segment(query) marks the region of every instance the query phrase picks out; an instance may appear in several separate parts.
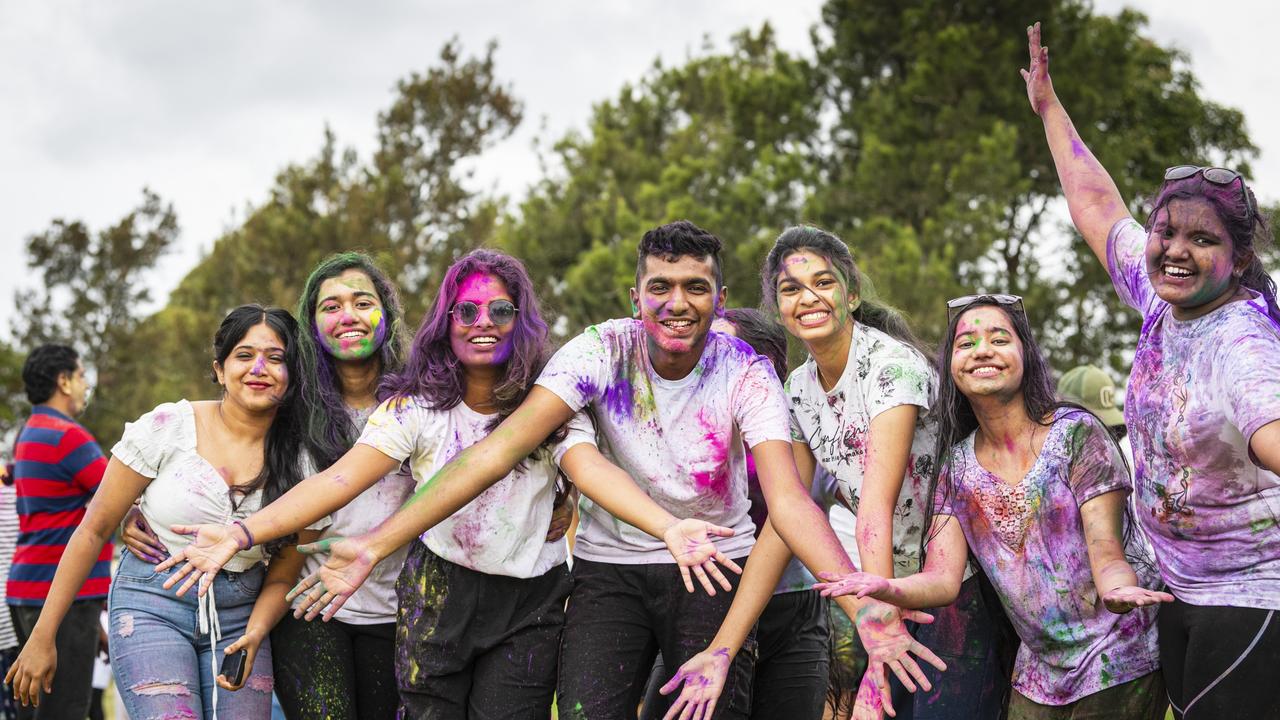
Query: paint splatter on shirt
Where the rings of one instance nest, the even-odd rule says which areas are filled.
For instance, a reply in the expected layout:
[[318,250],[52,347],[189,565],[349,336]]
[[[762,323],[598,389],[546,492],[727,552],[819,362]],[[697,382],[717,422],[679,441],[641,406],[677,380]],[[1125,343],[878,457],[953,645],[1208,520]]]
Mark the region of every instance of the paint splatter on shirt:
[[[1159,665],[1155,624],[1156,607],[1138,608],[1120,616],[1107,610],[1097,592],[1090,567],[1080,508],[1085,502],[1108,492],[1129,490],[1128,473],[1104,426],[1089,414],[1074,410],[1059,410],[1036,462],[1019,484],[1011,485],[982,467],[974,453],[974,433],[954,448],[935,495],[936,514],[956,517],[971,552],[990,579],[1022,642],[1015,663],[1013,687],[1032,701],[1048,705],[1063,705],[1157,670]],[[1160,585],[1153,567],[1139,563],[1134,568],[1143,587],[1154,589]],[[1125,554],[1141,554],[1141,540],[1133,539]]]
[[1280,477],[1256,464],[1247,443],[1257,429],[1280,418],[1280,331],[1267,314],[1264,301],[1256,294],[1248,301],[1231,301],[1199,318],[1181,322],[1172,316],[1169,305],[1157,297],[1145,273],[1146,230],[1128,218],[1114,225],[1108,241],[1108,266],[1119,297],[1144,315],[1128,389],[1125,416],[1134,451],[1137,498],[1140,520],[1153,547],[1165,582],[1176,597],[1191,604],[1280,609]]
[[[549,543],[544,540],[551,521],[558,472],[549,450],[544,449],[479,495],[475,499],[421,536],[422,541],[439,557],[478,572],[521,578],[538,577],[567,559],[567,544],[565,540]],[[373,447],[393,459],[407,463],[419,487],[458,454],[487,436],[494,415],[478,413],[462,403],[447,411],[433,409],[423,398],[393,398],[382,403],[368,420],[358,442]]]
[[[780,383],[769,362],[737,338],[712,331],[698,363],[684,379],[666,381],[651,368],[645,331],[639,320],[619,319],[592,326],[564,346],[551,360],[537,382],[553,392],[576,411],[589,406],[599,428],[600,452],[621,468],[660,505],[679,518],[697,518],[735,529],[734,537],[717,539],[715,544],[733,559],[747,555],[754,543],[753,526],[748,514],[746,449],[769,440],[789,441],[787,410]],[[619,520],[583,496],[580,507],[582,518],[575,546],[575,556],[598,562],[640,564],[674,562],[663,542]],[[597,442],[596,436],[572,431],[565,447],[581,442]]]
[[[818,463],[837,478],[845,498],[856,514],[867,461],[867,445],[871,421],[883,411],[902,405],[915,405],[920,409],[903,484],[895,506],[893,524],[894,576],[902,577],[919,571],[923,516],[932,470],[937,425],[927,414],[937,392],[937,376],[928,361],[913,348],[876,329],[857,322],[854,327],[845,371],[829,392],[822,389],[816,363],[812,358],[791,373],[786,386],[790,400],[793,440],[808,443]],[[857,552],[851,552],[851,560],[861,569]]]
[[[414,493],[415,481],[408,468],[402,467],[380,479],[349,503],[331,514],[332,523],[320,537],[355,537],[371,530],[396,511]],[[334,616],[338,620],[351,624],[395,623],[397,611],[397,599],[395,586],[408,550],[407,545],[398,549],[377,565],[365,581]],[[305,577],[319,570],[327,558],[326,554],[306,555],[300,577]],[[374,408],[360,410],[348,408],[348,413],[357,428],[363,429]],[[317,472],[309,456],[304,453],[304,477]],[[294,607],[303,604],[304,597],[295,598]]]

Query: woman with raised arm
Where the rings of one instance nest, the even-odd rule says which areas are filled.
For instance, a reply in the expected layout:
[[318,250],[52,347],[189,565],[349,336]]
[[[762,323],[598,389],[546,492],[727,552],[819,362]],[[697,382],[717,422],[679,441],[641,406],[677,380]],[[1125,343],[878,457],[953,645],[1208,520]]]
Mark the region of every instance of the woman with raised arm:
[[1168,168],[1145,227],[1134,220],[1111,178],[1080,139],[1050,80],[1048,48],[1041,45],[1038,24],[1028,29],[1030,66],[1022,72],[1032,109],[1040,116],[1075,226],[1109,272],[1119,297],[1144,317],[1124,406],[1134,453],[1138,516],[1155,552],[1162,577],[1177,601],[1161,607],[1159,618],[1161,662],[1175,714],[1193,718],[1280,717],[1280,684],[1272,681],[1280,655],[1280,441],[1280,315],[1275,284],[1259,259],[1272,235],[1243,176],[1229,169],[1183,165]]
[[[558,432],[501,480],[411,542],[398,581],[395,674],[402,711],[411,717],[460,716],[547,717],[555,687],[559,641],[570,584],[565,541],[546,542],[559,485],[557,459],[588,495],[600,486],[620,494],[620,514],[660,533],[669,528],[667,544],[704,562],[714,551],[705,534],[725,530],[694,520],[678,523],[623,476],[597,466],[598,452],[590,443],[570,445]],[[417,333],[405,368],[388,376],[382,387],[387,399],[373,412],[354,446],[299,493],[285,498],[263,514],[290,517],[289,503],[321,494],[335,505],[406,463],[420,484],[458,454],[485,437],[525,399],[546,359],[546,330],[529,277],[517,259],[494,251],[476,250],[450,266],[427,318]],[[331,589],[344,582],[350,591],[340,598],[323,591],[301,596],[296,612],[312,619],[323,610],[326,620],[344,608],[382,567],[357,538],[329,537],[302,551],[333,550],[329,563],[359,570],[326,585]],[[212,556],[220,562],[230,541],[267,538],[288,529],[258,517],[241,526],[198,528],[206,552],[176,554],[167,564]],[[594,432],[584,415],[572,422],[578,432]],[[322,567],[311,578],[330,572]],[[191,576],[207,575],[207,567]]]
[[[38,700],[40,687],[49,689],[57,662],[53,639],[69,605],[104,545],[136,499],[143,518],[158,530],[160,550],[177,554],[190,539],[169,529],[174,523],[236,523],[283,493],[299,479],[297,326],[286,310],[247,305],[229,312],[213,338],[213,376],[224,392],[218,401],[164,403],[129,425],[116,446],[102,482],[57,569],[48,600],[30,639],[5,679],[23,704]],[[110,662],[121,699],[131,717],[204,717],[263,718],[271,714],[272,667],[270,643],[262,642],[251,671],[230,646],[244,633],[266,572],[263,564],[272,550],[241,541],[203,598],[175,597],[161,586],[174,572],[161,572],[130,554],[122,555],[109,595]]]
[[925,568],[921,573],[890,580],[863,572],[822,586],[827,596],[850,592],[911,608],[947,604],[959,593],[967,559],[972,555],[989,577],[1022,642],[1014,670],[1009,720],[1041,720],[1104,717],[1120,720],[1162,720],[1167,707],[1157,662],[1154,605],[1174,598],[1152,589],[1160,583],[1126,514],[1129,471],[1105,425],[1081,406],[1056,402],[1050,370],[1033,337],[1019,298],[1006,295],[977,295],[952,300],[939,397],[937,463],[942,467],[933,490]]

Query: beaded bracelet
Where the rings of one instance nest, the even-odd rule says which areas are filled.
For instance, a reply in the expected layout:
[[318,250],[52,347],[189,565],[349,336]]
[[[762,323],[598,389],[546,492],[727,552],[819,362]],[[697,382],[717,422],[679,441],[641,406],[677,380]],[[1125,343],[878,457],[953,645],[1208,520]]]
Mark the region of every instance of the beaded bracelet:
[[233,524],[239,527],[243,532],[246,538],[247,544],[239,548],[242,551],[247,550],[255,545],[254,538],[244,522],[240,520],[234,520]]

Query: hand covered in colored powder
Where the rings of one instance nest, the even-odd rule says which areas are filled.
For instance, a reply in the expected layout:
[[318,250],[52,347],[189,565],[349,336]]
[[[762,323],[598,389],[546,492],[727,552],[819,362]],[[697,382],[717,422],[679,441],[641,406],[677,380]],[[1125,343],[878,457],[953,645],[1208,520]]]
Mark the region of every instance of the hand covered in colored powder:
[[[933,623],[933,616],[916,610],[902,610],[893,605],[868,598],[857,612],[854,621],[860,639],[867,653],[869,662],[867,673],[875,687],[865,689],[869,693],[874,689],[883,702],[884,708],[891,716],[896,715],[888,701],[887,685],[881,682],[885,675],[881,667],[878,680],[872,672],[877,662],[892,671],[908,691],[915,692],[917,685],[927,691],[933,688],[912,655],[919,657],[940,670],[945,671],[946,664],[928,648],[916,641],[907,631],[904,620],[925,624]],[[860,687],[859,698],[864,694]]]
[[194,584],[199,583],[198,595],[203,596],[211,585],[217,574],[223,567],[241,548],[241,542],[244,536],[237,526],[229,525],[204,524],[195,526],[171,525],[172,532],[193,537],[191,543],[156,566],[156,572],[162,572],[183,562],[179,570],[164,582],[163,587],[168,590],[184,579],[176,594],[182,597]]
[[348,538],[332,537],[317,542],[299,546],[298,551],[304,554],[328,553],[329,557],[321,568],[298,583],[286,596],[287,602],[305,593],[303,601],[294,612],[294,617],[312,620],[323,611],[323,620],[328,621],[363,583],[380,560],[361,537]]
[[1033,110],[1039,115],[1046,105],[1055,101],[1056,97],[1049,74],[1049,61],[1048,48],[1041,45],[1041,32],[1040,23],[1038,22],[1027,28],[1029,56],[1029,68],[1019,70],[1026,84],[1027,95]]
[[126,548],[138,559],[153,564],[161,563],[169,556],[168,551],[144,518],[139,507],[134,504],[125,517],[121,526],[121,539]]
[[1173,602],[1176,598],[1169,593],[1151,590],[1134,586],[1125,586],[1112,589],[1103,596],[1104,605],[1112,612],[1118,614],[1126,613],[1135,608],[1158,604],[1164,602]]
[[709,720],[713,715],[716,703],[724,687],[732,660],[726,647],[707,649],[690,658],[660,690],[662,695],[669,695],[683,684],[683,688],[664,717],[664,720]]
[[850,720],[882,720],[886,712],[892,717],[897,715],[891,703],[890,689],[885,672],[885,664],[881,662],[869,662],[859,686]]
[[714,579],[726,592],[732,590],[732,585],[715,564],[719,563],[737,574],[743,573],[741,567],[718,550],[710,538],[712,536],[729,537],[735,534],[733,529],[694,519],[686,519],[675,523],[665,531],[663,538],[678,566],[687,591],[694,592],[691,571],[708,594],[713,596],[717,593],[710,579]]
[[563,538],[571,525],[574,511],[574,504],[567,499],[554,507],[545,542],[556,542]]
[[823,597],[834,597],[844,595],[855,595],[860,598],[874,596],[878,599],[883,599],[881,596],[888,592],[890,588],[889,580],[880,576],[868,573],[858,572],[849,573],[844,575],[828,572],[821,572],[817,575],[823,582],[814,583],[813,589],[818,590]]
[[4,679],[4,685],[12,690],[15,699],[21,702],[23,706],[38,706],[42,689],[46,693],[52,693],[52,683],[57,665],[57,654],[54,635],[42,636],[34,631],[9,669]]

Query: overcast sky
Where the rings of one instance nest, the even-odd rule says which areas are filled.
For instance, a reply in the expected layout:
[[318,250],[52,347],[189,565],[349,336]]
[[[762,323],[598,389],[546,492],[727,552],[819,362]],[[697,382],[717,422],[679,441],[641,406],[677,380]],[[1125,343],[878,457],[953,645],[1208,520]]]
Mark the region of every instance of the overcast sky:
[[[371,2],[180,3],[160,1],[34,3],[0,0],[0,262],[0,326],[7,329],[13,288],[24,280],[23,239],[58,218],[82,219],[98,230],[138,204],[144,185],[174,203],[182,228],[180,246],[155,275],[155,291],[162,299],[222,231],[242,216],[245,204],[261,202],[278,170],[315,154],[327,123],[342,143],[366,154],[374,145],[375,114],[389,104],[395,80],[432,65],[443,42],[456,34],[469,52],[481,53],[489,39],[498,40],[497,69],[526,104],[521,131],[485,155],[477,167],[477,181],[517,199],[538,174],[533,137],[558,138],[566,129],[584,126],[594,102],[613,96],[624,82],[640,77],[657,56],[675,64],[701,47],[706,36],[722,48],[732,32],[770,20],[784,49],[809,52],[808,29],[819,20],[820,0],[598,0]],[[1280,73],[1270,54],[1280,6],[1260,1],[1215,3],[1210,14],[1203,3],[1097,0],[1098,12],[1113,13],[1126,4],[1148,13],[1152,37],[1186,50],[1206,97],[1244,110],[1253,138],[1263,150],[1253,170],[1260,197],[1269,202],[1280,198],[1280,133],[1275,131],[1280,103]]]

